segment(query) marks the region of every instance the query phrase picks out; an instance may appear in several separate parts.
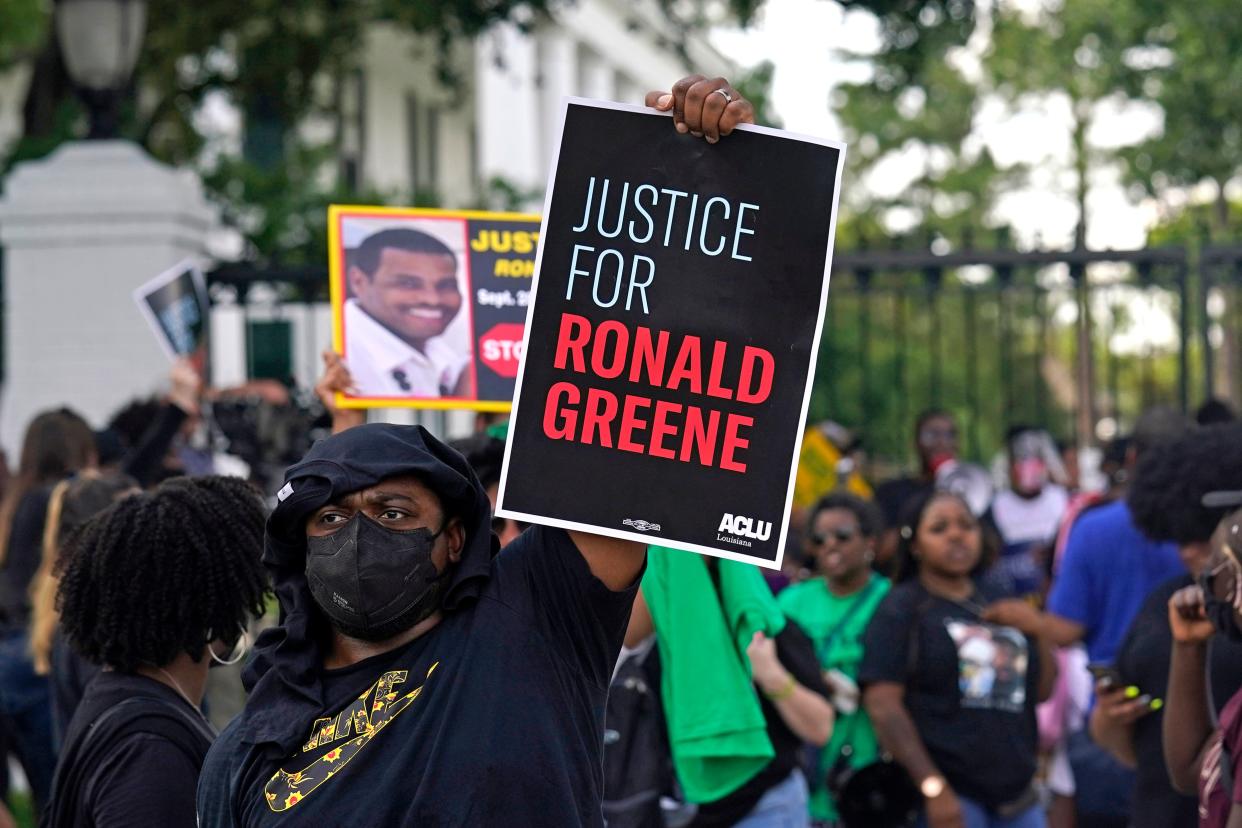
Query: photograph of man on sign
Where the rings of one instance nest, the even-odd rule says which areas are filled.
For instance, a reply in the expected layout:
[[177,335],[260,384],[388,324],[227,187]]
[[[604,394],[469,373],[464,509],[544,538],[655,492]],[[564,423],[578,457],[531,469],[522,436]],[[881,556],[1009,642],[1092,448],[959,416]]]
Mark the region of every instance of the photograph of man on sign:
[[470,289],[463,261],[466,226],[464,220],[427,218],[392,221],[350,216],[341,222],[344,287],[347,294],[342,321],[345,360],[351,372],[358,396],[377,397],[473,399],[475,382],[470,341]]

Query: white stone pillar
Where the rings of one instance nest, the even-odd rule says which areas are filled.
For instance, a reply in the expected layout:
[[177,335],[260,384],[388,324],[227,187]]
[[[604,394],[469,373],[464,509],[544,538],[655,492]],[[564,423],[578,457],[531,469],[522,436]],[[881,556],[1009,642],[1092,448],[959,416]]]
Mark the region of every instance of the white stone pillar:
[[578,56],[578,44],[561,29],[549,28],[539,33],[539,51],[541,86],[540,149],[544,170],[550,170],[554,149],[559,138],[562,99],[577,94]]
[[601,56],[587,47],[583,47],[580,57],[580,83],[583,95],[587,97],[604,100],[614,100],[616,96],[616,83],[615,72]]
[[546,170],[542,169],[537,131],[533,128],[538,109],[539,98],[536,87],[537,57],[535,40],[510,24],[501,24],[492,28],[476,42],[476,85],[475,108],[477,123],[480,173],[484,182],[498,175],[523,188],[543,186]]
[[15,463],[26,424],[38,410],[68,404],[97,426],[131,397],[150,394],[165,381],[170,364],[131,298],[133,289],[188,256],[200,256],[216,215],[203,196],[201,183],[193,174],[158,163],[133,144],[120,141],[67,143],[46,159],[22,164],[7,178],[0,206],[0,240],[5,258],[4,355],[6,374],[0,421],[0,442]]

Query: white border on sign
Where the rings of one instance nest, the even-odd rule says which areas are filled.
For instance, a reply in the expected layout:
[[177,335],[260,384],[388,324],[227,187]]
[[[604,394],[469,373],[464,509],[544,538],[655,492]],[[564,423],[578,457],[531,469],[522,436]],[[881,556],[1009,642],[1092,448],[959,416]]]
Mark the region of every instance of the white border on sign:
[[[741,124],[736,129],[835,148],[839,152],[830,218],[830,225],[817,323],[812,343],[799,425],[795,440],[776,560],[770,561],[753,556],[676,540],[656,537],[605,527],[513,511],[503,508],[513,439],[507,440],[496,504],[495,514],[500,517],[580,531],[652,545],[680,549],[779,570],[783,562],[796,477],[821,338],[829,286],[842,174],[846,153],[845,143],[757,125]],[[562,99],[559,123],[548,179],[540,233],[541,242],[546,239],[557,170],[568,109],[573,105],[659,116],[671,118],[672,112],[660,112],[649,107],[569,96]],[[538,291],[545,246],[541,243],[538,248],[523,339],[523,352],[515,385],[509,433],[513,435],[529,349],[528,343]]]
[[[210,304],[204,275],[197,261],[192,258],[187,258],[147,281],[133,291],[132,296],[139,310],[152,329],[160,346],[170,361],[175,361],[182,356],[175,351],[162,326],[151,310],[146,297],[175,280],[189,271],[203,307],[210,314]],[[204,330],[207,330],[208,319],[204,318],[203,322]]]

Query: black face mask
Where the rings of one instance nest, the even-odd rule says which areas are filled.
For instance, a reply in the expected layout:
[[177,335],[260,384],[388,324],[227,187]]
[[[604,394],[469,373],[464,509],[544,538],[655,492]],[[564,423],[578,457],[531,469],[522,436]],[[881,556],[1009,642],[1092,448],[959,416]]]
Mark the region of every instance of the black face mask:
[[380,641],[410,629],[438,609],[451,569],[438,573],[432,560],[433,545],[445,527],[434,533],[428,528],[405,531],[390,530],[359,512],[331,536],[307,538],[306,576],[313,598],[337,630],[348,636],[369,641]]

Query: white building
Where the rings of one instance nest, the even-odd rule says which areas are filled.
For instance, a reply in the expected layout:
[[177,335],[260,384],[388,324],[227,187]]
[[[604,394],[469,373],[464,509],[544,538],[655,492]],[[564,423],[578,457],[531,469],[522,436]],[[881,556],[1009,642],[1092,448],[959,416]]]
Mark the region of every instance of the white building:
[[[448,209],[485,206],[493,181],[522,196],[522,208],[538,212],[555,142],[562,96],[577,95],[639,104],[649,89],[665,89],[690,70],[731,76],[731,65],[698,34],[681,44],[655,0],[581,0],[556,6],[553,18],[496,26],[472,42],[457,43],[449,60],[460,82],[450,87],[437,81],[437,44],[383,24],[372,27],[360,49],[361,65],[344,85],[334,117],[301,125],[306,137],[317,142],[338,135],[341,149],[336,167],[324,171],[326,186],[338,175],[354,190],[386,192],[393,204],[433,201]],[[177,226],[166,228],[171,245],[138,251],[129,236],[106,245],[116,276],[92,281],[89,268],[73,267],[55,245],[36,239],[41,201],[32,208],[1,204],[11,224],[0,233],[26,246],[7,258],[22,265],[21,290],[10,284],[9,299],[71,289],[75,303],[89,314],[107,308],[106,327],[88,347],[11,301],[6,311],[11,331],[38,360],[12,370],[3,408],[1,441],[13,457],[30,412],[60,402],[73,402],[96,426],[128,399],[157,390],[164,361],[152,335],[130,304],[125,283],[132,268],[133,288],[158,272],[194,246]],[[273,292],[256,288],[243,307],[221,296],[212,318],[212,385],[225,388],[253,377],[261,363],[276,364],[304,386],[312,385],[320,372],[320,353],[331,345],[328,306],[281,303]],[[21,106],[30,71],[20,66],[0,77],[0,147],[20,132]],[[216,149],[237,153],[241,147],[241,117],[221,98],[206,106],[200,117],[217,129]],[[45,164],[22,180],[42,182],[40,199],[52,198],[60,215],[73,194]],[[450,437],[471,430],[471,413],[431,415],[420,418]],[[128,197],[105,176],[92,178],[100,204]],[[228,259],[230,232],[209,235],[207,254]],[[67,240],[92,238],[93,230],[64,227]],[[376,416],[413,420],[412,412],[375,412]],[[201,223],[205,219],[179,214],[167,218]],[[108,223],[107,215],[83,220]],[[75,389],[69,401],[60,389]]]
[[[528,35],[512,24],[496,26],[471,43],[461,45],[451,59],[461,82],[455,89],[437,81],[435,44],[381,24],[372,28],[362,51],[366,58],[342,97],[342,168],[359,188],[399,194],[399,203],[413,203],[416,195],[432,194],[441,207],[479,207],[491,182],[498,179],[526,196],[523,208],[538,212],[556,141],[562,97],[572,95],[641,104],[648,89],[665,89],[692,69],[710,76],[736,74],[735,68],[699,35],[678,47],[668,41],[670,27],[654,0],[581,0],[557,7],[554,21],[538,23]],[[299,384],[312,385],[320,370],[319,353],[330,346],[330,315],[327,305],[287,305],[253,294],[246,308],[218,306],[213,317],[213,380],[218,387],[239,383],[250,375],[255,324],[266,325],[267,340],[289,338],[292,371]],[[428,413],[420,419],[452,435],[470,431],[471,414],[442,416]],[[390,412],[395,418],[409,418],[406,412]],[[310,124],[305,129],[315,132],[323,125]]]

